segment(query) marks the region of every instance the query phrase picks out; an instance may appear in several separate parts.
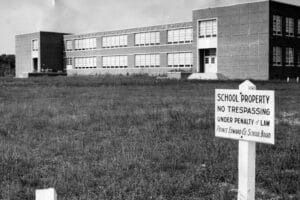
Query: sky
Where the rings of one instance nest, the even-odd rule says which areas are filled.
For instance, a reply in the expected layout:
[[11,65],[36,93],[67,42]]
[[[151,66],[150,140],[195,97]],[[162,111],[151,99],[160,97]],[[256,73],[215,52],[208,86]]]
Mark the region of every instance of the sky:
[[[192,10],[210,7],[213,7],[217,2],[220,6],[247,2],[260,1],[262,0],[56,0],[56,6],[52,6],[52,0],[0,0],[0,54],[15,54],[15,35],[40,31],[52,31],[70,33],[84,33],[105,31],[164,24],[191,21],[192,19]],[[300,0],[279,0],[286,3],[291,3],[300,6]]]

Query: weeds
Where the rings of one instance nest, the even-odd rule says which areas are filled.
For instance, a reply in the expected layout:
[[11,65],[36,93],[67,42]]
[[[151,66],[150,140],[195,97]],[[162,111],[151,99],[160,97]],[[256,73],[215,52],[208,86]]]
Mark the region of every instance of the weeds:
[[[151,77],[139,76],[130,77],[120,76],[104,76],[102,77],[73,77],[18,79],[0,79],[0,154],[0,199],[32,199],[36,188],[56,187],[60,199],[131,199],[140,200],[231,199],[236,195],[232,190],[237,186],[237,142],[214,137],[214,88],[238,88],[239,82],[196,82],[157,80]],[[282,84],[278,82],[257,82],[257,89],[274,89],[276,93],[276,115],[278,122],[276,128],[276,145],[257,145],[257,186],[282,198],[296,194],[298,189],[300,152],[299,127],[296,123],[286,122],[287,113],[293,113],[293,120],[297,120],[299,116],[300,95],[299,84]]]

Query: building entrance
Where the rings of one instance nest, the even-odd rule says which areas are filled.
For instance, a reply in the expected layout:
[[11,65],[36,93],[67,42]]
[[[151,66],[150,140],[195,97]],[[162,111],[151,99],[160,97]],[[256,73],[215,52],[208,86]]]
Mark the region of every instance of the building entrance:
[[38,70],[38,58],[33,58],[33,72],[37,72]]
[[217,64],[216,49],[207,49],[206,51],[205,49],[204,56],[204,72],[207,73],[217,73]]
[[217,73],[217,63],[216,48],[211,48],[213,49],[199,49],[199,65],[198,72],[201,73]]

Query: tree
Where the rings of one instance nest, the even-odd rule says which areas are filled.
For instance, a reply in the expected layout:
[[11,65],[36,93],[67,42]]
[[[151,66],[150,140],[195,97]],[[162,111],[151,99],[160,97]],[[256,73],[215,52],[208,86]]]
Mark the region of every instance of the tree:
[[15,72],[15,55],[9,55],[3,54],[1,55],[0,56],[0,76],[14,76]]

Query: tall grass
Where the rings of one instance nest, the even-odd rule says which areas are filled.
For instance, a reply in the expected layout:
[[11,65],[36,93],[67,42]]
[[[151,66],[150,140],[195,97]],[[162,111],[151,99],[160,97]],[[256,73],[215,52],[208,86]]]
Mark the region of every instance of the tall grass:
[[[214,137],[214,88],[237,88],[240,82],[194,82],[157,80],[151,77],[139,76],[132,77],[116,76],[103,76],[101,77],[79,77],[37,78],[23,80],[15,79],[0,79],[0,160],[0,199],[34,199],[34,189],[50,187],[56,187],[60,199],[134,199],[138,200],[157,199],[179,200],[186,199],[231,199],[228,187],[237,188],[237,142]],[[263,199],[271,198],[275,195],[284,199],[297,193],[299,180],[300,146],[299,134],[300,126],[296,123],[299,119],[300,87],[296,84],[285,84],[281,82],[256,82],[258,89],[274,89],[276,93],[276,117],[278,122],[276,128],[276,145],[257,145],[257,187],[267,191],[266,195],[258,194]]]

